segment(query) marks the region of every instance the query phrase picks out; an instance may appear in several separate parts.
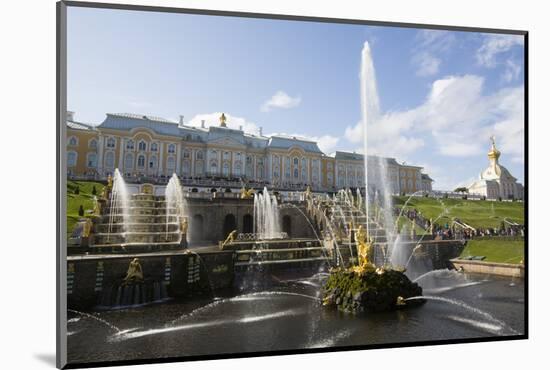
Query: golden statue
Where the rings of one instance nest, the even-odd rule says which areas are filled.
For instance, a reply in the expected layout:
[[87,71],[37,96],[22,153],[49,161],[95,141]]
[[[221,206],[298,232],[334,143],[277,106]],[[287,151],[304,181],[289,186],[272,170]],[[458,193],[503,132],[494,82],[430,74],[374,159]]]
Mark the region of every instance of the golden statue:
[[100,216],[101,214],[101,205],[100,203],[94,195],[94,207],[93,214],[97,216]]
[[92,222],[89,218],[86,218],[85,222],[84,220],[83,223],[83,227],[81,236],[84,238],[88,238],[90,236],[93,223]]
[[112,176],[109,173],[107,180],[107,186],[110,190],[112,188],[113,182]]
[[372,246],[367,233],[364,229],[362,225],[359,225],[358,229],[357,229],[355,238],[357,246],[358,258],[358,265],[352,268],[353,271],[360,274],[368,270],[374,269],[374,265],[369,261],[372,248]]
[[135,258],[130,262],[126,277],[124,279],[124,283],[138,282],[143,281],[143,274],[141,265],[138,258]]
[[252,199],[254,195],[254,189],[247,189],[243,186],[241,189],[240,194],[240,199]]
[[233,230],[227,237],[223,243],[222,244],[221,249],[222,249],[228,244],[232,243],[235,239],[237,234],[237,230]]
[[308,199],[311,197],[311,189],[309,185],[306,187],[305,194],[305,198]]
[[225,115],[223,112],[219,119],[220,121],[220,127],[227,127],[226,124],[226,120],[227,120]]
[[185,234],[186,236],[188,229],[188,221],[187,217],[183,217],[181,221],[180,222],[180,230],[181,234]]

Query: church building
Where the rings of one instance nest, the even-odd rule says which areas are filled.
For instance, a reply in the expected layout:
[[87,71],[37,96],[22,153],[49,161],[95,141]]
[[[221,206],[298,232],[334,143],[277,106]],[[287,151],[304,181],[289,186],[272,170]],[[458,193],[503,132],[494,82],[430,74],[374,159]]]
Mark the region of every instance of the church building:
[[503,166],[499,162],[499,160],[501,153],[496,147],[494,137],[491,138],[492,143],[490,151],[488,152],[489,166],[480,174],[480,178],[468,187],[469,193],[474,194],[478,194],[484,196],[488,199],[523,199],[523,185],[517,182],[517,179]]

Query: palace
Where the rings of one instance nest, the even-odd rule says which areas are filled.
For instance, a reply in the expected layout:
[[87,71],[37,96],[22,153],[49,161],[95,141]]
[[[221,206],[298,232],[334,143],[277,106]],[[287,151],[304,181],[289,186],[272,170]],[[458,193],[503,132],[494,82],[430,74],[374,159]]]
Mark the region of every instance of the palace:
[[492,144],[488,153],[489,165],[485,170],[480,173],[480,178],[469,186],[468,189],[469,193],[484,195],[487,199],[523,199],[523,185],[517,182],[516,178],[510,174],[508,170],[498,162],[501,153],[496,147],[494,137],[491,138]]
[[[221,114],[219,126],[205,127],[204,120],[200,127],[185,125],[182,117],[176,122],[157,117],[131,114],[120,114],[108,113],[104,121],[97,126],[76,121],[73,112],[67,112],[67,161],[68,175],[73,178],[103,179],[118,168],[129,181],[133,178],[155,182],[166,181],[174,173],[178,174],[185,184],[199,183],[207,179],[211,182],[215,180],[244,181],[252,186],[268,184],[277,189],[303,189],[308,185],[319,191],[332,191],[343,188],[364,186],[364,156],[360,154],[338,151],[330,155],[323,153],[315,142],[301,138],[275,135],[269,137],[259,134],[255,135],[227,127],[225,114]],[[399,164],[395,159],[370,156],[367,163],[369,179],[379,179],[378,173],[371,173],[371,163],[380,162],[387,168],[389,186],[395,194],[431,191],[432,179],[421,173],[422,167]]]

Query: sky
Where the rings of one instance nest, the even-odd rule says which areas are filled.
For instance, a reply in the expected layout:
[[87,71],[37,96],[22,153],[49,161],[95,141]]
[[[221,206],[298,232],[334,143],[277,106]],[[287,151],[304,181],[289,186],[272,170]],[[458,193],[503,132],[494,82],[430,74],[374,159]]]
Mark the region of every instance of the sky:
[[263,134],[284,134],[316,140],[327,155],[337,150],[363,152],[360,81],[361,51],[367,41],[371,50],[380,105],[380,115],[367,129],[369,153],[397,158],[399,162],[421,166],[435,180],[434,189],[450,190],[471,183],[488,164],[489,138],[494,135],[501,154],[500,162],[523,184],[524,172],[524,49],[522,36],[484,33],[325,23],[68,7],[68,109],[75,112],[75,120],[99,125],[108,113],[135,113],[162,117],[176,121],[183,115],[185,124],[198,126],[203,119],[210,125],[217,125],[220,112],[227,114],[229,126],[257,134],[261,126]]

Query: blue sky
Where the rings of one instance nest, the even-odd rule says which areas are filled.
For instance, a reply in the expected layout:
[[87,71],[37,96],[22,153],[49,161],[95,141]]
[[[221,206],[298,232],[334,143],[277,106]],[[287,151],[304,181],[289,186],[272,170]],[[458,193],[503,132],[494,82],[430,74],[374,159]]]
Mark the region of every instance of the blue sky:
[[502,154],[501,161],[523,183],[523,42],[521,37],[475,33],[435,31],[414,29],[160,13],[70,7],[68,13],[68,106],[80,121],[99,124],[108,112],[129,112],[159,116],[176,120],[181,113],[188,124],[199,125],[201,119],[215,125],[220,112],[225,112],[230,126],[243,126],[245,130],[255,134],[260,126],[264,134],[283,133],[308,137],[319,141],[322,150],[328,153],[338,150],[362,151],[362,134],[359,81],[361,51],[366,40],[371,47],[381,108],[381,119],[368,129],[369,152],[394,157],[399,161],[424,166],[435,181],[434,188],[447,189],[471,182],[486,165],[490,136],[495,135]]

